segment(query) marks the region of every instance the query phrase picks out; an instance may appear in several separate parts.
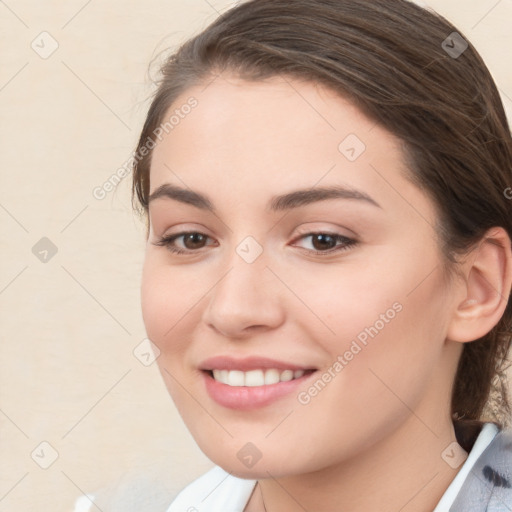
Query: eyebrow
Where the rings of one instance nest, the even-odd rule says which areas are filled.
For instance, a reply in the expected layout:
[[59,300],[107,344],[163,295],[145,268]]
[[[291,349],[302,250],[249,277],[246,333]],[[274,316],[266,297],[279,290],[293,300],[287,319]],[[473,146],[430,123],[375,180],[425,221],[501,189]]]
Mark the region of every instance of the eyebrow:
[[[337,185],[323,187],[317,187],[309,189],[301,189],[271,198],[267,207],[272,211],[282,211],[297,208],[321,201],[332,199],[340,199],[357,200],[382,208],[374,199],[367,194],[358,190]],[[216,214],[216,210],[212,202],[207,196],[195,191],[167,183],[158,187],[148,198],[148,204],[153,201],[160,198],[172,199],[187,204],[191,205],[199,209],[211,212]]]

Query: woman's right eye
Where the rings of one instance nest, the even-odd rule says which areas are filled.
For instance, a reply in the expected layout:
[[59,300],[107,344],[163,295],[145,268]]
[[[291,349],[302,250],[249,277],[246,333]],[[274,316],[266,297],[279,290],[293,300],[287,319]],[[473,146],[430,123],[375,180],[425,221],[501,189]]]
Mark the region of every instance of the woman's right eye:
[[[178,254],[189,254],[193,252],[198,252],[194,249],[202,248],[204,246],[203,242],[210,237],[209,237],[203,233],[197,232],[183,232],[175,234],[161,237],[154,244],[154,245],[166,247],[170,252]],[[180,248],[175,245],[175,241],[183,237],[183,243],[190,247]],[[198,244],[201,247],[197,247]]]

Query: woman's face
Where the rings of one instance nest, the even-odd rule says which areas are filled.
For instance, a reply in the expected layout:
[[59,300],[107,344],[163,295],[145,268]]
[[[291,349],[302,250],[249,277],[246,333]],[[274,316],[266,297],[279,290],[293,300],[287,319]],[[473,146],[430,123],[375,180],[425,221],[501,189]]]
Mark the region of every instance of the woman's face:
[[[255,84],[226,74],[203,86],[191,88],[175,101],[164,120],[172,118],[153,151],[150,180],[150,226],[142,283],[142,308],[147,334],[160,351],[157,362],[169,392],[198,445],[212,461],[239,476],[254,478],[298,474],[333,466],[398,434],[425,438],[449,422],[450,389],[461,345],[444,340],[452,314],[461,297],[451,293],[442,271],[442,262],[434,231],[436,216],[432,201],[404,177],[405,166],[398,141],[346,101],[323,87],[279,77]],[[167,236],[167,246],[156,243]]]

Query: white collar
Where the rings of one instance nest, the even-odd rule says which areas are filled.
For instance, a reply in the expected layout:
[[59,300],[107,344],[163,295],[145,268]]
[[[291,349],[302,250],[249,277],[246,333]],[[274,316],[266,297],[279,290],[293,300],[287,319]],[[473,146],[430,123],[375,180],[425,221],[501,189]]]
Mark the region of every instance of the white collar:
[[482,428],[466,460],[453,480],[443,495],[433,512],[449,512],[451,507],[464,483],[469,473],[482,453],[491,442],[499,431],[498,427],[493,423],[485,423]]

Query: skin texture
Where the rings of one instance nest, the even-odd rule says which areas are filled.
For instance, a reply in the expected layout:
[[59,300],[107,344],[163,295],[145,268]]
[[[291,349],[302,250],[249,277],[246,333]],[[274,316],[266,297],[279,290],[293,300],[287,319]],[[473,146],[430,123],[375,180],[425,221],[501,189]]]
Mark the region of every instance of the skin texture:
[[[194,95],[199,104],[156,145],[152,158],[150,193],[166,182],[206,194],[217,210],[214,214],[168,198],[155,199],[149,206],[150,225],[142,281],[142,312],[148,336],[162,353],[157,360],[163,379],[178,409],[198,445],[211,460],[236,476],[260,480],[246,511],[344,510],[432,511],[459,468],[451,468],[440,455],[456,439],[450,417],[450,392],[463,343],[489,331],[502,315],[510,287],[510,240],[499,227],[492,234],[505,248],[484,241],[462,264],[462,278],[446,279],[434,229],[437,216],[432,200],[406,179],[400,141],[368,119],[350,103],[322,86],[281,77],[254,83],[226,74],[188,90],[169,109],[170,113]],[[257,410],[237,411],[221,406],[208,397],[198,365],[208,357],[227,354],[233,357],[262,356],[319,369],[298,391],[306,391],[350,347],[353,340],[397,303],[402,307],[307,405],[300,403],[295,392]],[[339,184],[369,194],[381,208],[356,199],[330,199],[287,211],[271,212],[266,206],[271,197],[295,190]],[[317,256],[313,250],[328,250],[307,233],[334,233],[356,240],[357,244],[337,252]],[[160,236],[194,231],[208,236],[200,243],[177,238],[174,245],[189,252],[179,255],[155,244]],[[355,161],[348,160],[338,145],[350,134],[356,134],[367,148]],[[248,235],[256,239],[263,252],[250,264],[235,251]],[[236,455],[249,441],[261,452],[261,459],[250,469]]]

